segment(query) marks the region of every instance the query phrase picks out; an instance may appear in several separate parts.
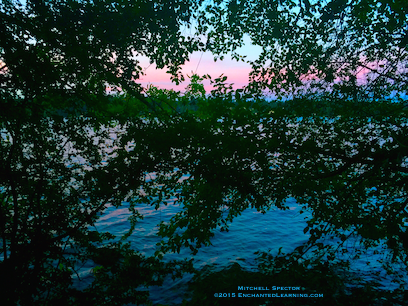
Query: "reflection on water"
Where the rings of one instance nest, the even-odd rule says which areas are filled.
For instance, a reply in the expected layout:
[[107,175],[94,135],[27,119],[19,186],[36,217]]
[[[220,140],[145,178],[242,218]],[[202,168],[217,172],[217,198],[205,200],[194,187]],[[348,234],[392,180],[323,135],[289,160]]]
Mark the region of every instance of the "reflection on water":
[[[311,212],[300,214],[300,208],[294,199],[288,199],[286,203],[290,210],[270,210],[265,215],[253,209],[248,209],[234,219],[229,232],[216,231],[211,241],[212,245],[208,247],[202,247],[194,257],[194,266],[198,269],[211,265],[216,269],[222,270],[232,263],[238,263],[244,269],[253,270],[257,268],[256,256],[255,252],[270,250],[272,254],[277,254],[279,249],[285,253],[289,253],[308,240],[309,235],[303,233],[307,219],[311,217]],[[139,221],[135,231],[129,238],[132,247],[146,255],[153,255],[156,249],[156,243],[160,242],[161,238],[157,237],[158,225],[161,221],[168,222],[172,216],[181,210],[180,206],[170,203],[166,206],[162,206],[157,210],[147,205],[138,207],[138,211],[145,217]],[[397,286],[391,283],[384,270],[377,261],[386,257],[386,252],[380,247],[363,255],[359,260],[355,260],[351,267],[351,272],[367,277],[369,272],[378,272],[374,280],[380,281],[384,288],[391,289]],[[180,304],[187,289],[187,284],[191,279],[192,275],[186,275],[181,279],[174,281],[167,279],[163,287],[154,287],[150,289],[151,296],[154,303],[160,303],[170,305],[176,305]],[[96,225],[97,229],[102,232],[109,232],[119,237],[128,231],[130,224],[128,220],[130,214],[125,203],[121,208],[109,207]],[[79,287],[85,287],[91,280],[90,272],[93,266],[87,262],[80,271],[80,275],[83,280]],[[169,260],[176,259],[191,258],[190,249],[181,249],[180,254],[167,254],[164,258]],[[355,240],[346,241],[346,246],[352,254],[358,247]],[[110,140],[118,139],[116,133],[120,133],[120,127],[110,130]],[[128,143],[127,150],[133,150],[134,143]],[[106,155],[114,149],[107,144]],[[154,173],[150,173],[146,181],[154,179]],[[278,159],[280,153],[270,152]],[[382,145],[384,141],[393,141],[389,139],[381,140]],[[273,167],[279,166],[277,160]],[[352,147],[353,143],[346,143]]]
[[[229,232],[217,230],[211,241],[212,245],[208,247],[202,247],[194,257],[194,267],[199,269],[207,265],[212,265],[219,270],[235,262],[240,264],[244,269],[254,270],[257,268],[255,251],[269,251],[276,252],[281,246],[283,252],[289,252],[306,241],[310,235],[303,234],[303,230],[306,225],[306,219],[311,215],[299,213],[300,208],[293,199],[289,199],[287,203],[290,208],[289,210],[272,210],[264,214],[258,212],[254,209],[249,209],[243,212],[241,216],[236,217],[229,228]],[[156,243],[161,241],[157,235],[158,225],[161,221],[168,222],[172,216],[181,210],[180,206],[170,203],[166,206],[162,206],[157,210],[150,206],[142,206],[138,207],[139,212],[144,215],[144,219],[139,221],[135,231],[129,238],[132,248],[147,255],[153,255],[156,249]],[[180,304],[187,289],[187,284],[191,279],[193,275],[186,275],[181,279],[172,280],[167,278],[163,287],[151,287],[150,292],[153,303],[161,303],[169,305],[176,305]],[[96,225],[97,230],[103,232],[109,232],[119,237],[127,232],[130,225],[128,219],[130,214],[125,203],[122,208],[108,207],[105,213],[98,221]],[[92,279],[89,273],[93,267],[88,263],[80,271],[81,280],[80,288],[84,288]],[[180,254],[166,254],[164,260],[191,258],[190,249],[181,249]]]
[[[312,216],[310,212],[299,214],[300,206],[292,199],[287,199],[288,210],[272,210],[264,214],[258,212],[254,209],[247,209],[231,223],[229,232],[216,231],[211,241],[212,245],[208,247],[202,247],[194,257],[194,266],[198,269],[210,264],[215,269],[220,270],[234,263],[238,263],[242,268],[255,271],[257,267],[255,251],[266,251],[270,250],[272,254],[276,254],[281,246],[284,253],[292,252],[296,247],[307,241],[309,234],[304,234],[303,230],[306,226],[306,220]],[[144,219],[140,221],[134,232],[129,239],[133,248],[147,255],[152,255],[156,249],[156,245],[161,239],[157,237],[158,225],[161,221],[168,222],[173,215],[181,210],[180,206],[169,203],[168,207],[163,205],[158,211],[149,206],[139,207],[139,212],[144,215]],[[153,287],[149,289],[152,300],[155,304],[178,305],[182,302],[184,295],[187,291],[187,285],[193,275],[186,275],[182,278],[174,281],[169,277],[162,287]],[[110,206],[95,226],[100,232],[108,231],[115,235],[120,236],[126,233],[129,228],[129,223],[127,219],[130,214],[126,206],[118,209]],[[379,273],[374,280],[382,280],[383,286],[389,289],[396,286],[386,279],[386,274],[375,261],[385,256],[383,252],[377,254],[371,253],[354,262],[350,270],[363,275],[375,271]],[[164,260],[191,258],[190,249],[181,249],[180,254],[167,254]],[[80,273],[84,277],[82,286],[91,281],[89,274],[91,266],[84,266]],[[347,246],[352,250],[356,249],[355,241],[349,241]],[[367,266],[367,261],[372,262],[371,266]]]

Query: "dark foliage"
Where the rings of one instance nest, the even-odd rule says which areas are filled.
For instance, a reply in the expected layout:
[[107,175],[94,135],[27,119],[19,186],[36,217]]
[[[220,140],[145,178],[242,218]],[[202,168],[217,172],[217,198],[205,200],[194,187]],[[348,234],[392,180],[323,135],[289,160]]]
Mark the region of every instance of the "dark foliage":
[[[0,245],[0,286],[2,302],[13,305],[119,305],[149,303],[146,287],[161,284],[166,275],[177,277],[192,270],[191,261],[162,262],[164,253],[189,247],[194,254],[201,246],[210,245],[214,230],[228,230],[229,223],[250,206],[264,213],[271,208],[286,209],[285,200],[293,196],[304,210],[313,211],[304,232],[310,234],[310,240],[290,254],[279,257],[284,263],[283,272],[276,272],[276,257],[266,254],[260,267],[263,274],[244,272],[235,266],[229,271],[239,280],[243,277],[267,280],[272,274],[286,284],[290,270],[302,284],[308,279],[314,280],[327,294],[324,301],[338,304],[361,301],[374,302],[380,295],[368,287],[351,293],[332,287],[340,281],[333,266],[361,257],[363,250],[386,250],[382,263],[403,289],[406,283],[407,249],[407,175],[408,151],[407,110],[404,95],[407,89],[406,6],[399,1],[330,1],[326,3],[303,1],[213,1],[201,7],[202,1],[30,1],[24,4],[8,0],[0,3]],[[179,70],[191,52],[206,49],[221,57],[231,50],[235,59],[243,59],[236,52],[245,33],[264,49],[259,59],[252,62],[251,84],[244,90],[233,91],[223,75],[218,78],[192,76],[185,95],[152,87],[143,94],[136,81],[143,72],[134,55],[146,55],[160,67],[167,67],[175,83],[184,79]],[[154,257],[147,257],[133,250],[126,241],[142,217],[137,208],[142,205],[165,206],[171,197],[184,208],[167,223],[160,224],[159,234],[163,239]],[[129,232],[122,237],[94,230],[93,226],[108,206],[129,208]],[[93,280],[87,288],[79,289],[72,284],[79,266],[87,262],[94,263]],[[180,28],[188,25],[193,16],[197,22],[197,32],[207,37],[205,49],[198,36],[183,37]],[[363,247],[344,261],[343,255],[350,251],[344,243],[354,238]],[[217,292],[223,288],[221,275],[215,274],[196,281],[213,284],[217,277]],[[273,103],[261,98],[263,89],[269,88],[277,98]],[[202,79],[210,79],[215,88],[210,95],[205,95]],[[402,302],[383,292],[387,303]],[[120,94],[114,96],[105,93],[108,85]],[[202,292],[196,289],[195,302]],[[398,263],[403,269],[393,270]]]

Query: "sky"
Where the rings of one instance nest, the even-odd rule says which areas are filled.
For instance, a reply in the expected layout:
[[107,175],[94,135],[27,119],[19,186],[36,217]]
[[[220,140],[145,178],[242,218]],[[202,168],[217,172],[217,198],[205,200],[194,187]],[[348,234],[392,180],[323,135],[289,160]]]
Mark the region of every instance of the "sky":
[[[182,66],[182,72],[186,79],[187,80],[183,82],[178,86],[170,81],[170,75],[166,73],[166,69],[156,69],[155,64],[150,65],[148,58],[144,57],[139,57],[140,65],[144,70],[145,74],[136,83],[140,83],[144,88],[150,84],[163,89],[172,89],[183,92],[187,85],[189,84],[187,75],[191,76],[194,72],[201,76],[208,74],[214,79],[218,77],[222,74],[227,77],[227,83],[234,83],[233,88],[238,89],[248,84],[248,75],[251,69],[249,64],[232,60],[230,55],[225,56],[223,61],[218,60],[214,63],[214,56],[209,52],[196,52],[190,55],[190,60],[186,64]],[[244,47],[237,50],[240,55],[247,55],[247,59],[251,60],[255,60],[261,52],[261,47],[252,45],[249,38],[245,36],[244,41]],[[203,84],[208,93],[212,88],[208,80],[204,80]]]
[[[178,86],[170,81],[170,75],[166,73],[166,69],[156,69],[155,64],[150,65],[148,57],[138,57],[141,66],[144,70],[145,75],[141,76],[136,82],[145,87],[151,84],[162,89],[172,89],[183,92],[189,83],[187,75],[191,76],[194,73],[201,75],[209,74],[214,79],[218,77],[222,74],[227,77],[227,83],[234,83],[233,88],[236,89],[242,88],[248,84],[248,75],[250,71],[250,65],[242,62],[231,60],[231,56],[227,55],[223,61],[214,62],[214,56],[209,52],[195,52],[190,55],[190,59],[182,68],[182,72],[186,80]],[[247,60],[255,60],[261,52],[261,47],[252,45],[249,37],[244,35],[244,47],[238,49],[237,52],[242,55],[247,55]],[[211,91],[212,87],[207,79],[203,83],[208,94]],[[180,30],[187,35],[194,35],[192,27]],[[27,4],[25,0],[18,1],[24,6]]]

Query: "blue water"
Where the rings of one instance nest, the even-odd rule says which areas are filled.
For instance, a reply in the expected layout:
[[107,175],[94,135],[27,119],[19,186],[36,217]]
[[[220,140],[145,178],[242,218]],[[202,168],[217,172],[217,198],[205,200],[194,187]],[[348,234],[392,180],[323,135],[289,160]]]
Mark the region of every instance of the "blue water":
[[[235,262],[247,269],[256,269],[257,265],[255,251],[271,251],[276,253],[281,246],[283,252],[289,252],[306,241],[310,235],[303,234],[303,230],[306,225],[307,214],[299,214],[300,209],[294,199],[287,202],[289,210],[272,210],[265,214],[258,212],[254,209],[249,209],[232,222],[228,232],[215,231],[215,236],[211,239],[212,245],[208,247],[202,247],[194,257],[194,265],[198,270],[206,265],[213,265],[219,268],[223,268]],[[152,256],[156,248],[156,243],[161,240],[157,235],[159,221],[169,221],[171,217],[180,210],[179,206],[174,205],[170,202],[168,206],[162,206],[158,211],[149,206],[139,208],[139,212],[144,215],[144,219],[139,222],[135,231],[129,239],[134,249]],[[173,305],[180,304],[187,289],[187,283],[191,278],[191,274],[183,278],[175,281],[170,280],[165,283],[163,287],[150,289],[151,297],[154,303]],[[97,222],[97,229],[101,231],[107,231],[119,236],[124,234],[129,228],[128,216],[129,212],[126,207],[118,209],[109,206],[105,215]],[[184,249],[178,254],[169,254],[164,258],[173,259],[192,258],[188,249]]]
[[[309,235],[303,233],[307,219],[311,217],[311,213],[300,214],[300,206],[292,199],[287,199],[288,210],[270,210],[265,215],[253,209],[248,209],[231,223],[229,232],[215,231],[215,235],[212,239],[212,246],[202,247],[194,257],[194,267],[200,269],[207,265],[211,265],[216,270],[224,268],[234,263],[238,263],[244,269],[257,270],[256,251],[269,251],[273,254],[277,254],[278,250],[282,247],[282,252],[288,253],[308,240]],[[147,255],[152,255],[156,249],[156,245],[161,239],[157,236],[158,224],[162,221],[166,222],[182,208],[170,201],[168,205],[156,210],[149,205],[139,207],[139,212],[144,215],[144,219],[140,221],[134,233],[130,236],[129,241],[133,248]],[[386,274],[376,260],[386,258],[383,251],[376,254],[372,251],[354,262],[350,270],[353,274],[379,281],[384,289],[391,289],[397,287]],[[162,287],[153,287],[149,289],[151,298],[154,304],[180,305],[188,290],[188,283],[193,275],[186,275],[182,278],[175,280],[167,279]],[[101,217],[96,226],[99,231],[107,231],[119,237],[127,232],[130,225],[127,219],[130,215],[126,204],[120,208],[108,207],[105,214]],[[175,259],[192,258],[189,249],[182,249],[180,254],[167,254],[164,259]],[[82,285],[87,285],[91,280],[90,272],[93,266],[86,266],[81,269]],[[358,248],[355,241],[351,240],[346,245],[351,251]],[[378,272],[378,276],[373,276],[371,272]]]
[[[292,199],[287,199],[288,210],[273,209],[264,214],[258,212],[254,209],[248,209],[239,216],[235,218],[229,228],[229,232],[223,232],[216,230],[210,247],[202,247],[194,257],[194,265],[197,270],[209,265],[218,270],[225,268],[233,263],[237,263],[244,269],[257,270],[256,251],[269,251],[273,254],[277,254],[279,249],[285,253],[289,253],[307,241],[310,235],[303,233],[307,221],[311,216],[311,212],[300,214],[300,206]],[[157,234],[160,221],[168,222],[172,216],[181,210],[180,206],[176,205],[170,200],[167,206],[162,206],[157,210],[150,205],[140,206],[136,209],[145,217],[137,225],[136,229],[128,240],[134,249],[148,255],[153,255],[156,250],[156,243],[161,242]],[[350,268],[351,274],[360,276],[366,280],[378,281],[383,289],[393,289],[398,287],[386,273],[377,260],[387,260],[388,255],[382,246],[363,254],[359,260],[354,260]],[[166,280],[163,286],[149,288],[150,294],[153,304],[180,305],[188,290],[188,283],[193,275],[186,275],[182,278],[174,281],[170,279]],[[120,237],[128,231],[130,226],[128,204],[124,203],[121,208],[108,207],[96,225],[97,229],[102,232],[106,231]],[[80,270],[81,282],[80,287],[86,287],[92,280],[91,273],[92,265],[88,263]],[[166,254],[164,260],[191,258],[190,249],[182,249],[180,254]],[[345,245],[350,252],[343,257],[352,256],[356,250],[361,250],[357,240],[350,239]],[[110,138],[115,139],[116,135],[112,133]]]

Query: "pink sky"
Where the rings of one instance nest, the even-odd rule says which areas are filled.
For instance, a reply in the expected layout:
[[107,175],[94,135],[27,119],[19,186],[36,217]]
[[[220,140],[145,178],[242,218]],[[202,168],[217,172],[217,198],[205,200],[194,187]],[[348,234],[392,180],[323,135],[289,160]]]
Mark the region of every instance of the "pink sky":
[[[204,53],[200,61],[201,54],[193,54],[189,62],[186,63],[183,67],[182,72],[186,79],[186,81],[177,86],[176,84],[170,81],[170,75],[166,73],[166,69],[156,69],[156,67],[153,63],[149,68],[149,64],[148,60],[141,63],[143,68],[147,68],[144,75],[137,82],[146,87],[149,83],[162,89],[173,89],[181,91],[184,91],[185,87],[189,84],[187,75],[191,76],[195,72],[201,76],[205,74],[209,74],[214,79],[223,74],[228,77],[227,82],[230,83],[234,83],[234,89],[240,88],[248,83],[248,75],[250,71],[250,66],[245,63],[233,61],[227,58],[221,61],[214,62],[213,58],[211,54]],[[203,82],[208,93],[211,89],[210,82],[206,80]]]
[[[243,62],[237,62],[228,55],[221,61],[214,62],[214,56],[208,52],[204,53],[196,52],[190,56],[190,61],[185,64],[182,69],[182,72],[186,79],[187,80],[177,86],[170,81],[170,75],[166,73],[166,69],[157,69],[154,64],[150,65],[148,58],[139,58],[141,67],[145,69],[145,75],[136,81],[144,87],[151,84],[162,89],[174,89],[183,92],[186,87],[189,83],[187,75],[191,76],[194,72],[201,76],[208,74],[214,79],[223,74],[228,77],[227,80],[228,83],[234,83],[233,87],[236,89],[241,88],[248,84],[248,75],[250,71],[250,65]],[[251,45],[248,38],[244,47],[240,48],[239,53],[242,55],[248,55],[247,59],[254,60],[260,52],[261,48]],[[212,87],[207,79],[203,83],[207,92],[210,93]]]

